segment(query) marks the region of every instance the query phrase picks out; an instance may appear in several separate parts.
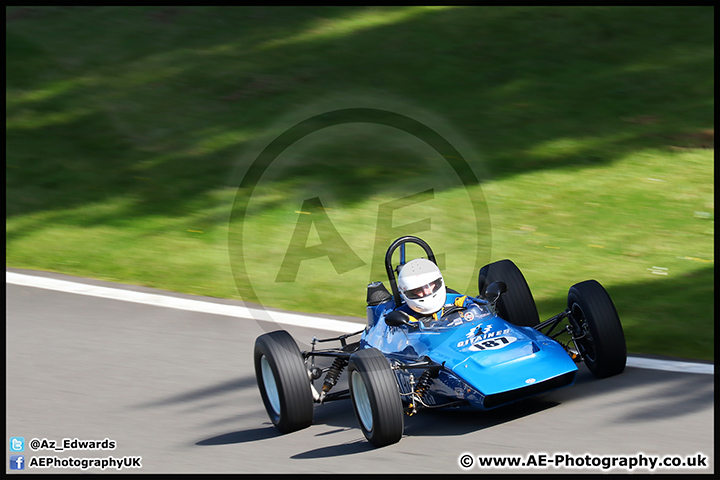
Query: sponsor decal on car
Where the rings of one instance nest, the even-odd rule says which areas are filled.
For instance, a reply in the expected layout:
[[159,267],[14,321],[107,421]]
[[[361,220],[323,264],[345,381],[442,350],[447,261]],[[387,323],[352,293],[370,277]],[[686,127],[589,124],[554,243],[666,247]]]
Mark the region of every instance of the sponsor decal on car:
[[466,335],[468,338],[457,343],[456,347],[461,348],[469,346],[469,350],[476,351],[491,349],[499,349],[517,340],[517,338],[509,335],[512,330],[508,328],[501,330],[493,331],[493,324],[481,325],[474,328]]

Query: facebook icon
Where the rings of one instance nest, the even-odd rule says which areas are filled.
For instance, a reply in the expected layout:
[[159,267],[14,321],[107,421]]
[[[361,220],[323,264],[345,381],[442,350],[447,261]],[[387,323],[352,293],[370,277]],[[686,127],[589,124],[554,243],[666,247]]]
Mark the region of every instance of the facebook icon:
[[24,455],[11,455],[10,458],[9,464],[9,468],[12,470],[23,470],[24,468]]

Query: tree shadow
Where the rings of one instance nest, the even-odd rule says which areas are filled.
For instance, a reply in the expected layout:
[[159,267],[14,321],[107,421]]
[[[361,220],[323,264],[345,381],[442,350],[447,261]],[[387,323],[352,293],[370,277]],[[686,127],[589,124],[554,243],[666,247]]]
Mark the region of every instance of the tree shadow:
[[159,408],[167,406],[189,404],[208,399],[234,391],[256,388],[256,380],[254,375],[231,380],[218,384],[199,388],[179,394],[133,405],[131,408],[143,409],[150,408]]
[[[262,125],[271,125],[288,110],[333,92],[376,91],[380,100],[399,90],[408,101],[442,113],[482,155],[468,159],[474,168],[495,179],[535,170],[607,164],[637,149],[669,145],[698,146],[713,140],[687,136],[712,126],[712,17],[705,8],[644,9],[580,8],[570,10],[551,7],[417,9],[413,8],[325,7],[299,8],[287,13],[266,7],[219,8],[43,9],[20,7],[10,10],[7,37],[9,99],[7,115],[8,175],[8,217],[41,211],[64,210],[117,197],[131,200],[116,220],[129,221],[152,215],[177,216],[202,207],[218,188],[238,186],[238,179],[230,175]],[[290,181],[327,190],[340,205],[351,205],[380,191],[401,194],[410,182],[407,171],[432,181],[439,157],[418,161],[418,150],[403,148],[403,136],[374,132],[351,139],[341,138],[305,151],[296,167],[277,173],[277,188]],[[59,54],[59,47],[76,53],[69,57]],[[143,40],[121,41],[139,35]]]
[[[672,342],[675,355],[691,359],[698,358],[697,352],[713,352],[714,324],[712,316],[708,316],[708,306],[714,305],[714,266],[709,266],[675,278],[666,277],[649,279],[648,281],[605,286],[614,303],[622,324],[629,352],[667,355],[668,342]],[[538,310],[547,314],[541,320],[565,310],[567,303],[567,291],[563,291],[561,295],[537,302]],[[678,306],[678,302],[682,302],[682,310]]]
[[[195,7],[8,7],[6,29],[7,96],[6,117],[6,219],[13,223],[5,235],[9,244],[57,224],[82,230],[100,226],[130,228],[136,237],[157,235],[173,223],[192,218],[207,230],[226,228],[234,194],[249,194],[238,188],[257,148],[291,127],[292,113],[363,103],[368,95],[372,106],[411,111],[430,127],[467,140],[469,163],[481,182],[555,168],[583,170],[610,164],[644,148],[714,148],[714,29],[712,7],[506,7],[468,7],[425,9],[418,7],[303,7],[290,9]],[[352,207],[378,194],[398,198],[430,183],[437,194],[462,184],[439,174],[446,161],[411,136],[388,127],[348,124],[346,129],[326,129],[293,146],[257,191],[268,199],[253,204],[249,217],[262,215],[285,204],[299,191],[332,197],[332,206]],[[610,288],[623,318],[633,319],[624,325],[634,351],[656,351],[658,338],[674,331],[690,342],[708,342],[707,337],[688,339],[689,326],[673,321],[672,286],[649,282],[633,288]],[[700,315],[686,315],[686,322],[705,324],[712,270],[704,270],[698,276],[679,280],[687,296],[699,298]],[[558,304],[563,309],[564,298],[540,302],[541,310]]]

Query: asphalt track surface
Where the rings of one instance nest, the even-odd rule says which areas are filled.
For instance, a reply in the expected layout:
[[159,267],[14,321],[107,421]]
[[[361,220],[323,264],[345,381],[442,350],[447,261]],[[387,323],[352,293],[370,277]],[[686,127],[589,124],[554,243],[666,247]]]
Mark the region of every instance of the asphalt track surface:
[[[28,469],[32,457],[82,458],[141,457],[141,468],[121,472],[146,473],[604,473],[602,466],[579,467],[582,462],[600,463],[603,457],[643,458],[677,456],[684,460],[705,456],[706,468],[655,468],[654,473],[714,473],[714,374],[674,372],[628,366],[622,375],[596,381],[582,365],[576,385],[488,412],[453,410],[426,410],[405,419],[405,433],[400,443],[374,450],[360,432],[349,399],[316,406],[314,422],[311,428],[281,436],[267,418],[255,381],[251,354],[256,336],[278,328],[286,328],[304,349],[313,336],[328,337],[332,332],[299,326],[274,325],[243,318],[181,310],[6,283],[6,450],[10,457],[9,437],[25,437],[25,471],[68,473],[82,471],[64,468]],[[567,454],[575,460],[576,466],[480,468],[478,456],[516,456],[531,462]],[[115,440],[114,450],[31,451],[30,439]],[[238,303],[48,274],[33,273],[97,285],[230,305]],[[649,467],[609,469],[610,473],[650,473]],[[473,458],[473,466],[464,469],[459,462],[466,453]],[[102,472],[95,467],[86,472]]]

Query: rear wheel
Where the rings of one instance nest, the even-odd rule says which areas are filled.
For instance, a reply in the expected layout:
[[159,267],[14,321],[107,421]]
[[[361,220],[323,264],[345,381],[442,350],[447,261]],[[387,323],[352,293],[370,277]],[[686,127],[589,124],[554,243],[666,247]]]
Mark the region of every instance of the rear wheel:
[[568,295],[568,307],[571,311],[570,322],[574,331],[573,335],[577,338],[576,343],[586,365],[593,375],[600,379],[621,373],[625,368],[627,357],[626,344],[623,329],[614,305],[609,295],[602,285],[594,280],[588,280],[574,285],[570,289]]
[[486,265],[480,270],[478,278],[479,296],[484,297],[487,286],[496,281],[503,281],[507,286],[507,292],[501,296],[496,305],[500,317],[515,325],[533,327],[539,324],[539,317],[536,305],[529,287],[523,275],[519,269],[511,260],[505,259]]
[[402,404],[395,377],[385,356],[378,350],[373,348],[359,350],[352,355],[348,365],[350,393],[355,413],[365,437],[374,447],[380,447],[396,443],[401,439],[404,429]]
[[311,425],[313,418],[313,403],[309,375],[302,356],[296,343],[288,332],[281,330],[262,335],[256,339],[254,354],[254,361],[257,383],[267,412],[272,422],[281,433],[288,433],[305,428]]

